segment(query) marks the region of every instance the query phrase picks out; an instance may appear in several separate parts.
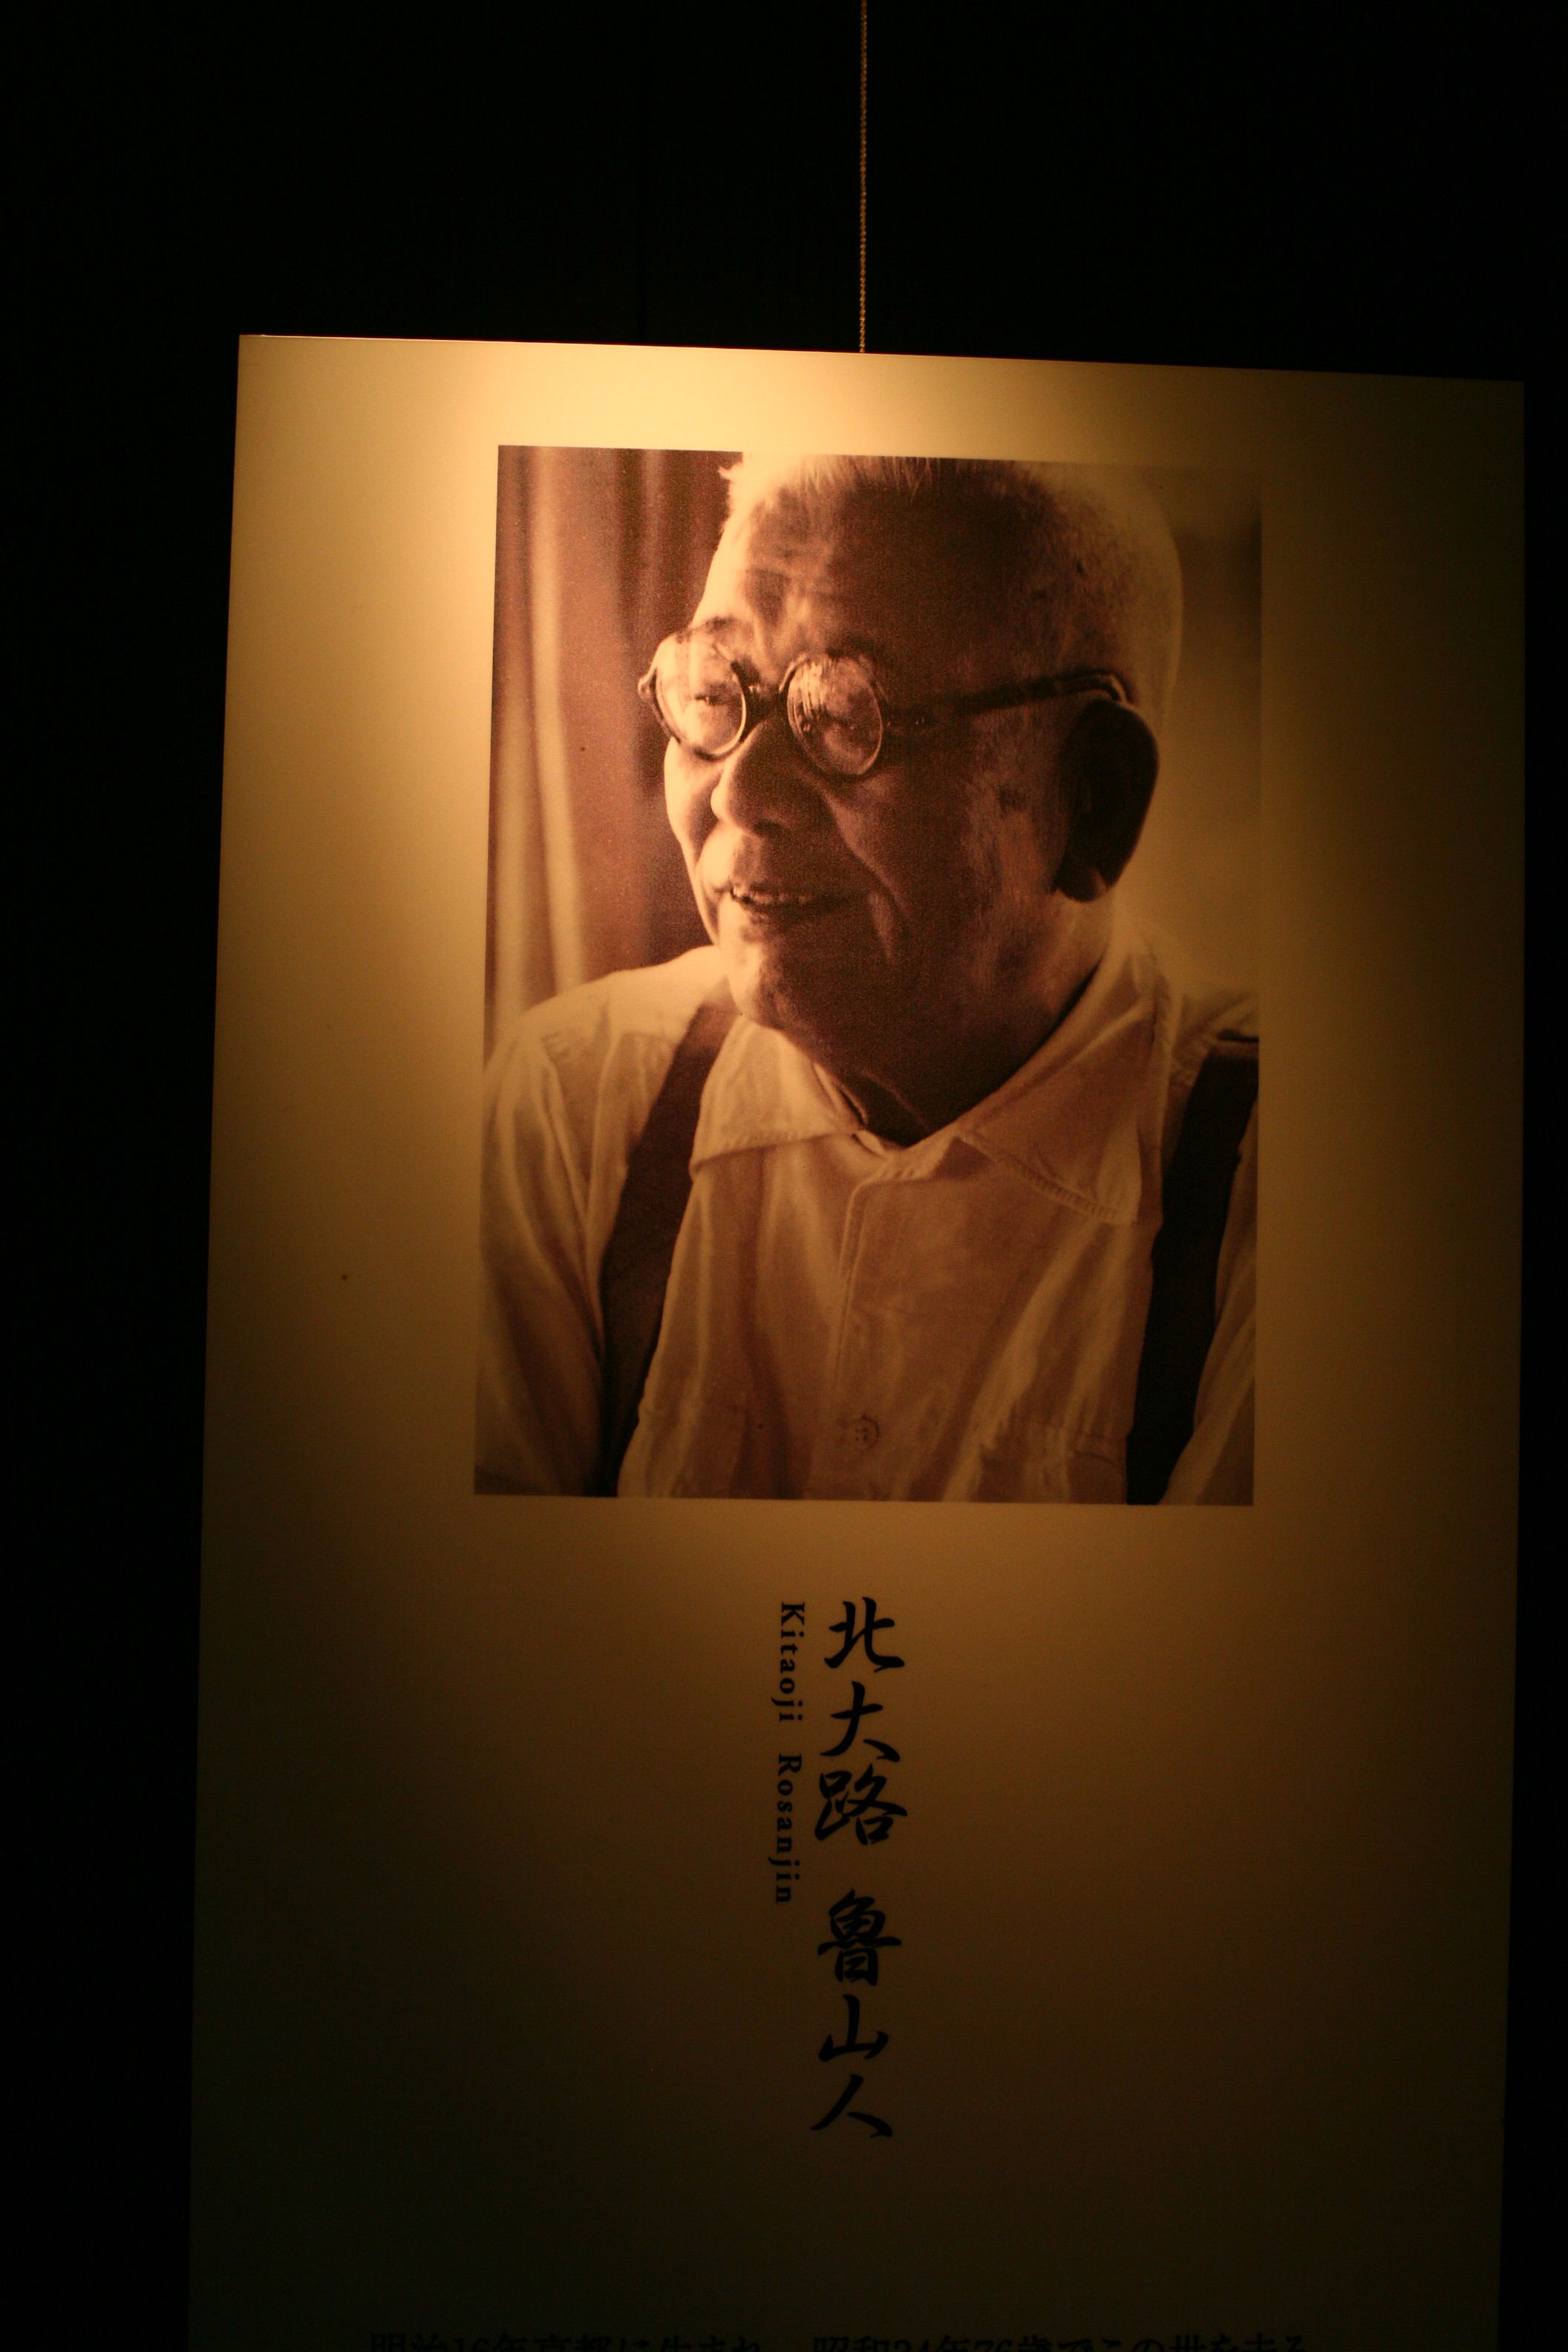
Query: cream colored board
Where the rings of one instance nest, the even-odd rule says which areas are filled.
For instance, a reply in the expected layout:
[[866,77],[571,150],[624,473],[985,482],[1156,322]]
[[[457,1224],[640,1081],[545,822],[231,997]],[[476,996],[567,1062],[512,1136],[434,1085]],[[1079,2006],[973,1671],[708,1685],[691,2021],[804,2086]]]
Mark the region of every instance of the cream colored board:
[[[1516,1409],[1521,914],[1520,400],[1508,387],[837,355],[250,340],[242,348],[237,433],[215,1106],[197,1957],[194,2340],[205,2352],[581,2335],[807,2348],[814,2336],[1155,2338],[1300,2335],[1309,2352],[1491,2341],[1500,2160]],[[1017,455],[1254,471],[1264,482],[1263,1113],[1258,1499],[1249,1511],[475,1499],[470,1489],[496,449],[505,442]],[[772,1900],[778,1605],[807,1603],[806,1741],[826,1746],[830,1620],[867,1592],[895,1617],[904,1670],[880,1678],[910,1815],[884,1847],[814,1843],[793,1903]],[[892,2041],[867,2074],[892,2138],[808,2130],[826,2105],[817,2046],[845,2012],[817,1946],[832,1898],[869,1887],[900,1937],[876,1997]]]

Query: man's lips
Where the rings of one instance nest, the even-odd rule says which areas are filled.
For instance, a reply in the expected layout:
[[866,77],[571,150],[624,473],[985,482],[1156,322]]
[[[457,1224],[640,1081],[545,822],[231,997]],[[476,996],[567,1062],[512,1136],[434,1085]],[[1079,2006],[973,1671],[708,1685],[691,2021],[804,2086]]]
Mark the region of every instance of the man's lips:
[[781,928],[829,912],[847,903],[854,894],[841,889],[802,887],[759,880],[748,882],[736,879],[725,884],[718,896],[729,898],[749,924],[764,929]]

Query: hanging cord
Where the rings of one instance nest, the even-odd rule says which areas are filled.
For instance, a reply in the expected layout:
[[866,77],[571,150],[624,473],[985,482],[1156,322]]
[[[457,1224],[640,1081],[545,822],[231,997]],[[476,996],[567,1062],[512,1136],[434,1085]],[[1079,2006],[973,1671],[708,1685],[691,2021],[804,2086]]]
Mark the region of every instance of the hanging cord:
[[866,351],[867,160],[868,68],[868,0],[861,0],[860,12],[858,290],[858,349],[862,354]]

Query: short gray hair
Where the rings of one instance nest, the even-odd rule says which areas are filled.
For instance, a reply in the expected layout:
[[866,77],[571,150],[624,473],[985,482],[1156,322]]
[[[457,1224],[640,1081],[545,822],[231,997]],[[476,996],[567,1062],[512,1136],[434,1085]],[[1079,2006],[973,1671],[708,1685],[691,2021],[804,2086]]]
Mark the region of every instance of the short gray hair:
[[1000,585],[1041,661],[1053,669],[1105,668],[1119,677],[1130,699],[1159,731],[1167,710],[1180,653],[1183,584],[1175,545],[1162,509],[1145,481],[1131,469],[976,459],[749,453],[727,470],[731,524],[763,504],[798,508],[810,516],[865,499],[913,511],[928,508],[1001,523],[1003,543],[1011,543]]

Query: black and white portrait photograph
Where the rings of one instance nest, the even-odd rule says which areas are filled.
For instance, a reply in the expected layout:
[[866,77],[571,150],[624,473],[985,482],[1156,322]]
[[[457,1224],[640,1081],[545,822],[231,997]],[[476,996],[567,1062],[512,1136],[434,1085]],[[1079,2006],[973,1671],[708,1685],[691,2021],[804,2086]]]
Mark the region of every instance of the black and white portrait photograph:
[[1257,485],[1240,475],[923,457],[502,447],[499,471],[476,1487],[493,1494],[1247,1504],[1253,1496],[1258,1041],[1257,908],[1261,534]]

